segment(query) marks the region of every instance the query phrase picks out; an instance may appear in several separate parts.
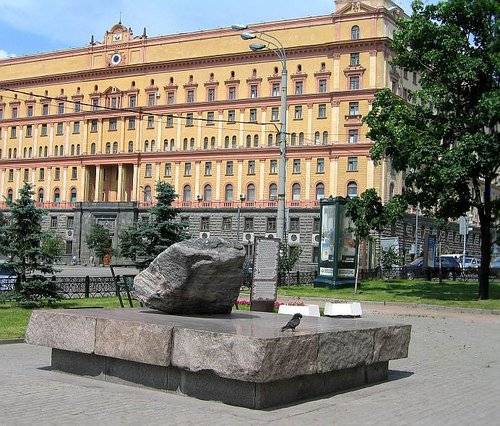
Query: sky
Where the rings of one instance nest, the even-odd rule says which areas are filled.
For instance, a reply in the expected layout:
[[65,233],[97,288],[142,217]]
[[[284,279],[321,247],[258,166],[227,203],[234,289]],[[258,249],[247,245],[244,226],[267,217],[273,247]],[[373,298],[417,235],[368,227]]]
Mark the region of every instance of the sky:
[[[136,36],[141,34],[145,26],[149,36],[161,35],[230,26],[234,23],[251,23],[332,13],[334,9],[334,0],[157,0],[138,1],[126,0],[85,0],[81,1],[61,0],[0,0],[0,58],[51,51],[71,47],[87,46],[93,33],[97,41],[103,40],[105,31],[118,21],[122,13],[122,24],[132,28]],[[409,0],[399,0],[398,3],[408,10]]]

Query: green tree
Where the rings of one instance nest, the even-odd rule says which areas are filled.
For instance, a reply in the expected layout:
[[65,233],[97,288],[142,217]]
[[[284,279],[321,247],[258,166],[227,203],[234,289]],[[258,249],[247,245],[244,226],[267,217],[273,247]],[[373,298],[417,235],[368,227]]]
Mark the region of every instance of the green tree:
[[3,221],[1,232],[0,254],[7,258],[6,264],[16,271],[18,278],[15,288],[15,297],[22,302],[33,303],[45,299],[51,302],[59,298],[56,287],[54,282],[47,278],[47,275],[55,273],[54,264],[62,254],[61,246],[54,243],[57,237],[42,231],[42,220],[45,212],[35,206],[31,184],[25,183],[23,187],[19,192],[19,198],[14,201],[7,201],[10,215],[8,221]]
[[150,209],[150,216],[149,220],[136,223],[132,226],[122,232],[120,236],[120,251],[121,255],[130,259],[140,266],[144,266],[149,265],[154,258],[171,245],[182,240],[186,237],[183,225],[175,221],[178,214],[179,210],[172,207],[172,203],[176,199],[177,195],[172,185],[165,182],[159,181],[156,186],[156,196],[157,202],[155,206]]
[[86,243],[89,249],[93,252],[97,259],[98,263],[102,263],[103,258],[108,255],[112,255],[113,252],[111,235],[108,229],[103,226],[99,224],[93,224],[89,232],[86,236]]
[[385,90],[376,94],[372,109],[365,119],[370,129],[368,136],[374,143],[371,154],[374,161],[390,157],[394,168],[405,173],[405,197],[412,206],[419,203],[423,209],[437,217],[456,219],[472,208],[477,209],[480,221],[481,245],[481,265],[479,281],[479,299],[489,298],[489,267],[491,256],[492,231],[499,200],[492,200],[491,187],[497,177],[500,164],[498,129],[500,117],[499,65],[500,61],[497,17],[500,11],[500,2],[493,0],[448,0],[435,4],[423,5],[421,1],[415,1],[411,18],[401,20],[394,34],[393,48],[394,54],[393,65],[409,71],[416,71],[420,78],[420,89],[413,93],[411,104]]

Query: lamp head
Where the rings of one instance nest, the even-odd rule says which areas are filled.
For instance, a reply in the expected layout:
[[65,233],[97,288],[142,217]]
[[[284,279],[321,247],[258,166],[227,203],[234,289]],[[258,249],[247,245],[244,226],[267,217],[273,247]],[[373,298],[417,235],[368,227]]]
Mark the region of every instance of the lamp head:
[[244,32],[240,35],[243,40],[251,40],[256,38],[257,36],[254,34],[250,32]]
[[248,29],[248,25],[244,25],[237,24],[233,25],[232,24],[231,28],[236,31],[242,31]]
[[252,44],[249,46],[252,51],[258,51],[266,48],[267,46],[264,44],[258,43],[254,43],[256,44]]

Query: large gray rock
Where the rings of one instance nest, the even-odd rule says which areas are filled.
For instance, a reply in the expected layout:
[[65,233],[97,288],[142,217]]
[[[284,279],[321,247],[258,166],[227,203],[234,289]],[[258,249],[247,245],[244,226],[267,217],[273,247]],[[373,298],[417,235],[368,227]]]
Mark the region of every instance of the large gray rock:
[[134,284],[136,295],[146,306],[172,314],[229,314],[238,296],[242,279],[245,250],[241,244],[228,241],[218,237],[204,239],[191,239],[173,245],[160,254],[147,268],[135,277]]

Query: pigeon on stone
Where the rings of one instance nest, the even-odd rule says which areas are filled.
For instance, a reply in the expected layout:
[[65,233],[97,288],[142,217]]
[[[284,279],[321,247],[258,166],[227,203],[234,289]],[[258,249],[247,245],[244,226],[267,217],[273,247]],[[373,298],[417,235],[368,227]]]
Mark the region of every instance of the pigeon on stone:
[[298,313],[296,313],[292,318],[286,325],[281,328],[281,332],[285,331],[286,329],[290,329],[295,332],[295,328],[300,324],[300,319],[302,318],[302,314]]

